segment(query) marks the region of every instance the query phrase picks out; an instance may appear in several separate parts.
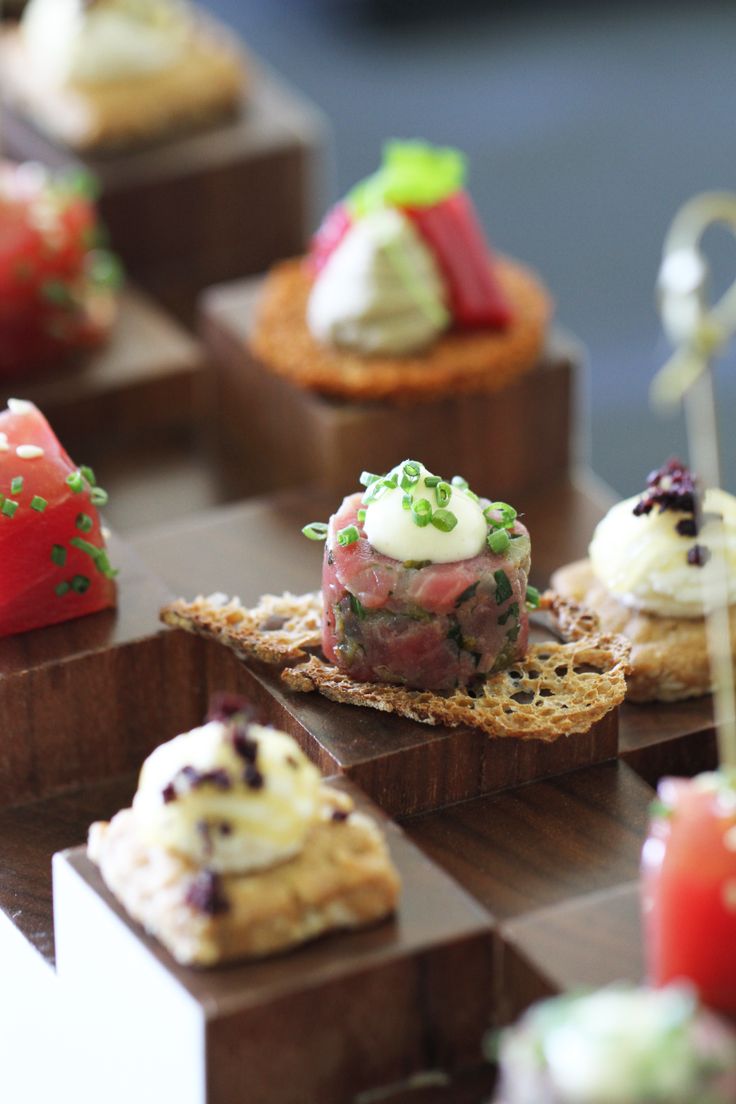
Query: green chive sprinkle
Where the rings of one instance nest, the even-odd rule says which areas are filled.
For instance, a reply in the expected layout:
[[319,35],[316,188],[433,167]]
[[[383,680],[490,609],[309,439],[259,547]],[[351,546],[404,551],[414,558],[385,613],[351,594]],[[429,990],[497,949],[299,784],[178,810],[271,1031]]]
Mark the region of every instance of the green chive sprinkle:
[[[495,528],[502,528],[506,529],[512,527],[518,515],[516,510],[511,506],[506,503],[498,501],[490,504],[484,511],[484,516],[487,522]],[[495,514],[500,515],[500,518],[491,516]]]
[[328,532],[328,524],[317,522],[308,524],[302,528],[302,534],[309,539],[315,541],[326,539]]
[[99,572],[108,578],[114,578],[119,574],[119,570],[112,567],[109,560],[107,553],[104,549],[100,549],[95,559],[95,566]]
[[363,471],[359,477],[359,481],[363,486],[368,487],[379,479],[381,479],[379,475],[367,471]]
[[5,498],[0,507],[0,512],[5,516],[12,519],[17,511],[19,504],[13,500]]
[[47,500],[40,496],[34,495],[31,500],[30,507],[34,510],[40,513],[44,512],[48,504]]
[[424,527],[431,523],[432,517],[432,507],[428,499],[423,498],[412,503],[412,517],[415,524],[419,527]]
[[93,527],[93,519],[88,515],[84,513],[80,513],[77,517],[75,523],[77,528],[84,533],[89,533]]
[[66,482],[70,487],[74,493],[80,493],[84,488],[84,481],[80,471],[75,471],[66,476]]
[[528,608],[535,609],[539,607],[540,603],[540,594],[538,589],[528,584],[526,594],[526,603]]
[[24,480],[23,476],[16,476],[11,481],[10,488],[11,494],[16,495],[21,493],[23,488]]
[[99,487],[94,487],[90,493],[90,500],[93,505],[103,506],[107,504],[109,497],[106,491]]
[[412,506],[413,500],[413,494],[406,492],[402,497],[402,508],[406,510],[410,510]]
[[494,579],[496,583],[496,589],[495,600],[498,605],[502,605],[506,600],[512,596],[513,590],[506,573],[501,569],[494,572]]
[[437,504],[440,508],[446,507],[450,501],[452,493],[452,487],[447,482],[439,481],[435,488],[435,493]]
[[419,480],[421,472],[421,467],[416,461],[406,461],[402,467],[401,486],[403,490],[407,491],[416,484]]
[[96,485],[96,480],[94,472],[89,466],[82,465],[79,469],[82,475],[92,487]]
[[360,537],[359,531],[355,525],[350,525],[338,531],[337,536],[337,541],[340,546],[343,547],[350,545],[358,541]]
[[433,475],[427,475],[424,480],[425,486],[429,488],[436,487],[441,481],[442,483],[441,477]]
[[359,524],[363,524],[365,520],[366,515],[366,511],[364,508],[360,508],[357,512],[357,519]]
[[96,559],[101,549],[94,545],[90,542],[80,537],[74,537],[70,539],[69,544],[83,552],[89,556],[94,560]]
[[479,503],[480,500],[478,495],[470,489],[467,486],[464,490],[465,496],[475,503]]
[[66,562],[67,552],[65,548],[61,545],[56,544],[52,546],[51,553],[51,559],[54,564],[58,566],[64,566]]
[[91,584],[89,577],[81,574],[74,576],[71,581],[71,587],[77,594],[84,594],[89,588]]
[[445,509],[438,509],[433,514],[431,520],[432,525],[441,531],[445,532],[449,532],[453,530],[457,524],[457,516],[452,512]]
[[490,532],[487,539],[490,549],[497,554],[502,554],[507,550],[510,544],[510,538],[506,529],[499,529]]
[[69,582],[65,581],[61,581],[55,588],[55,594],[60,597],[62,597],[68,593],[71,588]]
[[458,475],[454,475],[451,481],[452,486],[462,490],[467,490],[469,485],[467,480],[462,477]]

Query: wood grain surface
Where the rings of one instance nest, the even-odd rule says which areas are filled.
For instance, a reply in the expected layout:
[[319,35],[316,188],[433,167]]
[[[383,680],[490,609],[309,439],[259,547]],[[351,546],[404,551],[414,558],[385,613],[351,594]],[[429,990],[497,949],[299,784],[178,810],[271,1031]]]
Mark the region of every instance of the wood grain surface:
[[221,446],[241,463],[246,480],[258,474],[259,485],[267,492],[308,482],[330,488],[337,496],[350,492],[361,469],[382,472],[408,456],[421,458],[429,469],[445,476],[461,473],[479,493],[486,490],[492,498],[510,499],[529,488],[561,479],[570,465],[572,412],[576,366],[582,357],[578,346],[567,336],[552,333],[545,356],[537,368],[498,393],[457,396],[411,405],[341,401],[303,390],[273,374],[250,353],[248,342],[261,284],[257,279],[211,289],[202,300],[201,331],[212,358],[216,379],[216,416]]

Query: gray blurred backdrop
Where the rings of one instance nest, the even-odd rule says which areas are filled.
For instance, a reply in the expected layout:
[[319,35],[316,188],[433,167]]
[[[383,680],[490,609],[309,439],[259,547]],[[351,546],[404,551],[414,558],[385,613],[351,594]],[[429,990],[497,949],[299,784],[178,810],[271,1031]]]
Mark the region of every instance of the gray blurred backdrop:
[[[678,205],[700,189],[736,189],[736,2],[585,4],[443,0],[205,0],[206,5],[240,32],[253,49],[321,107],[332,123],[334,138],[324,196],[330,202],[377,165],[381,142],[388,136],[424,138],[461,147],[470,158],[470,189],[493,245],[536,266],[555,294],[558,320],[583,339],[590,359],[585,398],[590,430],[585,448],[595,470],[623,495],[639,490],[645,472],[674,452],[686,453],[682,419],[659,421],[648,411],[648,383],[667,353],[652,295],[663,236]],[[736,442],[731,427],[736,411],[736,356],[729,356],[718,370],[725,484],[736,491]],[[715,230],[707,240],[719,289],[736,277],[736,245],[727,232]]]

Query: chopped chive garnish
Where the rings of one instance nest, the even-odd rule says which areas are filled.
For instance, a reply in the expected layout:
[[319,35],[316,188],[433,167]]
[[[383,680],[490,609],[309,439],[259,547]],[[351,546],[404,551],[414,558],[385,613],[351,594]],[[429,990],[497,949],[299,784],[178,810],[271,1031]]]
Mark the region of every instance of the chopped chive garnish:
[[67,555],[67,551],[62,545],[54,544],[51,550],[51,559],[54,564],[58,566],[65,566]]
[[99,487],[94,487],[90,493],[90,500],[93,505],[102,506],[106,505],[109,497],[107,492],[103,489]]
[[308,524],[302,528],[302,534],[309,539],[314,541],[326,539],[328,532],[328,524],[317,522]]
[[366,511],[363,507],[357,510],[357,520],[359,524],[363,524],[365,520],[366,515]]
[[109,560],[106,550],[100,549],[95,559],[95,565],[98,571],[106,577],[111,579],[116,577],[119,573],[118,569],[113,568]]
[[479,496],[469,488],[467,486],[464,490],[465,495],[472,501],[476,503],[480,502]]
[[368,487],[382,477],[378,475],[364,470],[359,477],[359,481],[363,486]]
[[454,475],[451,481],[452,486],[463,490],[467,490],[469,485],[467,481],[462,477],[458,475]]
[[506,573],[501,569],[494,572],[494,579],[496,583],[496,589],[495,600],[498,605],[503,604],[506,600],[512,596],[513,590]]
[[87,481],[91,486],[95,486],[96,482],[94,471],[88,466],[82,465],[79,469],[82,475]]
[[365,608],[357,597],[350,592],[349,599],[351,608],[358,618],[363,619],[366,614]]
[[359,531],[355,525],[350,525],[338,531],[337,536],[337,542],[342,548],[358,541],[360,537]]
[[441,531],[445,532],[449,532],[453,530],[457,524],[457,516],[452,512],[445,509],[438,509],[433,514],[431,518],[432,525]]
[[431,488],[436,487],[441,481],[442,483],[441,477],[433,475],[427,475],[424,480],[425,486]]
[[526,603],[528,608],[535,609],[539,607],[540,603],[540,594],[538,589],[528,584],[526,594]]
[[437,504],[440,508],[446,507],[450,501],[452,493],[452,487],[447,482],[439,481],[435,488],[435,493]]
[[393,489],[397,488],[398,484],[398,476],[395,472],[383,477],[382,482],[386,489]]
[[95,559],[101,550],[90,542],[80,537],[74,537],[70,539],[69,544]]
[[370,484],[362,500],[364,504],[368,505],[375,501],[385,493],[391,487],[386,479],[380,477]]
[[421,467],[416,461],[406,461],[402,467],[401,484],[402,489],[407,491],[416,484],[419,480],[421,472]]
[[55,588],[55,594],[60,597],[62,597],[68,593],[71,588],[69,582],[65,581],[61,581]]
[[506,529],[512,527],[517,517],[517,511],[511,506],[506,503],[498,501],[490,504],[484,511],[484,516],[487,522],[495,528],[502,528]]
[[406,510],[410,510],[412,506],[413,500],[413,494],[406,492],[402,497],[402,508]]
[[71,581],[71,587],[77,594],[84,594],[89,588],[91,584],[89,577],[81,574],[74,576]]
[[420,527],[424,527],[431,523],[432,515],[432,507],[428,499],[423,498],[412,503],[412,517],[415,524]]
[[508,548],[510,544],[510,537],[505,529],[498,529],[489,533],[487,540],[490,548],[494,553],[499,554],[504,553]]
[[93,527],[93,519],[88,515],[84,513],[80,513],[75,520],[76,528],[85,533],[89,533]]
[[35,495],[31,498],[30,506],[32,509],[40,513],[44,512],[48,504],[47,500],[41,496]]
[[20,494],[23,488],[24,480],[23,476],[18,476],[11,479],[10,490],[11,494],[15,495]]
[[74,493],[80,493],[84,488],[84,481],[80,471],[75,471],[66,476],[66,482],[70,487]]
[[0,507],[0,512],[5,516],[12,519],[18,508],[19,504],[11,499],[5,498]]

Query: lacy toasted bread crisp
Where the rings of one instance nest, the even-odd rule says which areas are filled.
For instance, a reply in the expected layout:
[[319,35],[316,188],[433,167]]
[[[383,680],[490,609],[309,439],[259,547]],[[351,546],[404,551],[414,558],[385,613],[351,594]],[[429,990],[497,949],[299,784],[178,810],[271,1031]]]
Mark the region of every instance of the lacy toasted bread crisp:
[[243,958],[259,958],[291,948],[331,931],[362,927],[387,917],[396,907],[400,884],[381,833],[371,818],[353,810],[349,797],[326,786],[322,788],[323,816],[311,829],[301,853],[268,869],[242,874],[215,875],[197,867],[183,855],[150,846],[141,839],[133,810],[125,808],[109,822],[97,822],[90,827],[88,855],[99,866],[104,882],[134,920],[142,924],[180,963],[207,966]]
[[405,356],[364,356],[319,342],[312,335],[306,322],[306,308],[313,281],[301,257],[276,265],[266,279],[250,343],[252,351],[265,368],[303,388],[354,400],[422,401],[458,393],[499,391],[536,365],[541,357],[552,306],[549,296],[537,278],[524,266],[507,258],[497,257],[496,271],[501,286],[514,311],[514,319],[505,330],[481,329],[447,333],[420,354]]
[[193,27],[185,54],[180,61],[154,73],[137,75],[133,78],[96,83],[57,85],[52,83],[29,62],[19,30],[11,28],[0,34],[0,67],[2,90],[6,100],[53,139],[79,151],[106,152],[148,143],[192,128],[207,125],[235,111],[242,101],[247,81],[243,58],[228,36],[207,22],[198,19]]
[[483,680],[477,687],[445,693],[416,690],[390,684],[357,682],[315,653],[320,647],[321,594],[317,592],[302,595],[264,596],[256,607],[245,610],[238,601],[218,594],[189,603],[179,599],[162,610],[163,622],[221,642],[241,657],[283,666],[282,679],[291,689],[306,692],[316,690],[332,700],[392,712],[427,724],[470,725],[491,736],[552,741],[563,735],[584,732],[625,699],[629,644],[620,636],[599,634],[595,616],[553,594],[544,595],[543,604],[570,639],[564,642],[551,640],[531,645],[524,660]]
[[[565,566],[554,574],[551,585],[571,603],[582,603],[596,614],[603,632],[623,634],[631,643],[631,655],[627,697],[633,701],[677,701],[710,693],[712,685],[704,618],[667,617],[638,610],[626,605],[615,596],[595,577],[589,560],[585,559]],[[736,607],[730,607],[731,632],[736,636]]]

